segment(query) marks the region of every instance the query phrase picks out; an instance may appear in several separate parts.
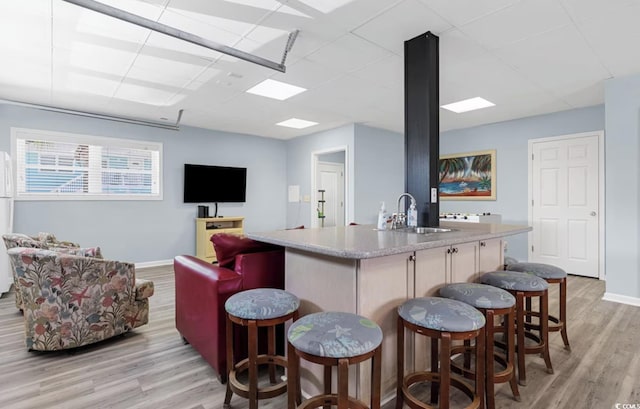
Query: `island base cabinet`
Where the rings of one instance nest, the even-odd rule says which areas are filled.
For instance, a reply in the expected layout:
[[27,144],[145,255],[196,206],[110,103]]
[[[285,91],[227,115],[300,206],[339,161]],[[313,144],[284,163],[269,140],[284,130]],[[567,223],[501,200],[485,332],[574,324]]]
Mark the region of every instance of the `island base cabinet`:
[[[300,298],[299,317],[314,313],[324,311],[337,311],[357,313],[356,282],[357,260],[338,258],[287,248],[285,252],[285,289]],[[318,395],[324,390],[323,377],[323,367],[301,359],[300,375],[302,392],[305,396]],[[356,367],[350,367],[350,375],[349,390],[354,393],[356,389]],[[333,380],[335,385],[338,373],[334,371]],[[286,331],[291,323],[286,323]]]
[[504,240],[498,238],[494,239],[483,240],[479,242],[479,275],[483,273],[495,271],[504,269]]
[[[479,268],[502,263],[502,240],[486,240],[484,245],[477,241],[381,257],[356,260],[323,255],[290,248],[285,249],[285,289],[300,298],[300,316],[321,311],[339,311],[355,313],[370,319],[378,324],[383,331],[381,396],[385,402],[395,397],[397,370],[397,307],[410,298],[429,296],[437,296],[438,289],[447,283],[476,281]],[[407,333],[405,349],[406,372],[429,369],[430,345],[425,337]],[[371,360],[350,368],[349,393],[366,402],[370,399]],[[301,386],[304,395],[316,395],[323,391],[323,367],[301,360]],[[336,389],[337,373],[334,367],[333,388]]]

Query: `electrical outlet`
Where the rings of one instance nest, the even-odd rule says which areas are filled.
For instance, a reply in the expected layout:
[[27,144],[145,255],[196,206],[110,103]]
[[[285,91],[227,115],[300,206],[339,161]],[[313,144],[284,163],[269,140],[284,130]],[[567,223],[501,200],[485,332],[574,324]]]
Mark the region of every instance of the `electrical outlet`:
[[303,198],[303,202],[308,202],[306,203],[310,202],[310,196],[308,195],[304,195]]
[[504,252],[507,252],[508,247],[508,243],[505,239],[503,242],[503,246]]

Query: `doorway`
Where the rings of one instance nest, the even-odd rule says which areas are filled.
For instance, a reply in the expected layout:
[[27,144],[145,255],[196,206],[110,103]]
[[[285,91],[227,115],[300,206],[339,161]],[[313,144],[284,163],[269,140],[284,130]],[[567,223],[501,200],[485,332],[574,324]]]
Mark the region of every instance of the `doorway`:
[[603,132],[592,132],[548,138],[529,140],[529,223],[534,229],[529,235],[529,260],[533,262],[546,263],[558,266],[569,273],[589,277],[604,278],[604,179]]
[[345,200],[346,196],[346,171],[345,173],[347,159],[346,152],[346,148],[336,148],[333,150],[314,152],[312,155],[312,188],[311,227],[323,227],[344,226],[346,219],[347,204]]

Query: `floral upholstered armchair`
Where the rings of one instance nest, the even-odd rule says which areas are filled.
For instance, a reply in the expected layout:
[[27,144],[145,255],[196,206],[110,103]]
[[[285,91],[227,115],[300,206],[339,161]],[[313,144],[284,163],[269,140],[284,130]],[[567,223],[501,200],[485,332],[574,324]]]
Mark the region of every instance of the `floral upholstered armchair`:
[[16,293],[20,294],[24,316],[26,345],[29,350],[55,350],[73,348],[93,343],[127,332],[148,322],[149,298],[154,292],[152,281],[135,279],[135,268],[133,264],[38,248],[15,247],[8,250],[16,279]]
[[[80,248],[79,244],[67,241],[60,241],[51,233],[40,232],[37,236],[30,236],[18,233],[10,233],[2,236],[5,246],[8,250],[17,247],[33,248],[48,249],[73,254],[102,258],[101,252],[99,247],[87,248]],[[14,270],[12,274],[16,291],[15,294],[15,302],[16,308],[22,310],[22,300],[18,288],[17,277]]]

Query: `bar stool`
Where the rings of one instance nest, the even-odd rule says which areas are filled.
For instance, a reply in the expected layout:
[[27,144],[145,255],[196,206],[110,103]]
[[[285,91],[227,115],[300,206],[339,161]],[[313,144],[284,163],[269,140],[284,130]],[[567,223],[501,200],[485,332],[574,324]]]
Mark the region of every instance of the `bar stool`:
[[[515,368],[513,364],[515,360],[515,347],[514,343],[515,331],[514,325],[516,300],[509,292],[493,286],[474,283],[453,283],[439,289],[440,296],[469,304],[479,310],[485,317],[487,323],[485,327],[485,392],[487,408],[491,409],[495,408],[495,383],[509,382],[515,401],[521,400],[516,380]],[[506,357],[494,351],[494,334],[504,332],[506,343]],[[468,378],[475,378],[475,371],[471,369],[467,358],[463,369],[452,361],[452,369]],[[466,358],[471,349],[465,340],[465,345],[452,348],[452,354],[464,352]],[[505,325],[496,327],[494,317],[503,317]],[[494,366],[494,360],[500,363],[505,368],[496,373]]]
[[[258,400],[272,398],[287,392],[287,382],[276,383],[275,366],[286,368],[287,362],[285,357],[276,355],[275,326],[284,323],[290,319],[295,321],[298,317],[299,299],[294,295],[283,290],[267,288],[262,288],[243,291],[233,295],[224,303],[227,314],[226,329],[228,379],[224,404],[224,408],[229,408],[233,392],[249,401],[249,408],[254,409],[258,408]],[[233,324],[248,327],[248,358],[236,363],[233,360]],[[268,341],[267,354],[258,355],[258,331],[259,327],[267,327],[268,333]],[[269,372],[270,386],[258,389],[258,365],[269,364]],[[238,381],[237,375],[248,370],[248,385]]]
[[[483,407],[484,373],[485,333],[484,334],[485,318],[476,308],[462,302],[446,298],[432,297],[422,297],[408,300],[398,307],[397,344],[397,386],[396,409],[402,409],[404,402],[412,409],[434,408],[418,399],[410,392],[410,387],[414,384],[427,381],[431,381],[431,404],[437,404],[440,397],[439,409],[448,409],[450,385],[455,387],[471,398],[471,403],[466,409]],[[404,375],[404,367],[405,329],[431,338],[431,371],[420,371]],[[450,372],[451,343],[455,340],[471,340],[475,338],[475,389],[463,379]]]
[[[383,337],[381,328],[369,319],[355,314],[340,312],[321,312],[303,316],[288,329],[288,357],[289,361],[288,372],[288,409],[336,406],[340,409],[379,409],[381,388],[381,345]],[[349,396],[348,390],[349,376],[349,365],[360,363],[371,358],[371,398],[369,407],[362,401]],[[324,366],[324,393],[310,398],[301,404],[300,383],[300,358]],[[331,393],[332,366],[337,366],[337,393]]]
[[[552,374],[553,370],[550,358],[548,339],[548,285],[546,281],[530,274],[508,271],[487,272],[481,276],[479,281],[485,284],[504,289],[516,297],[516,338],[518,365],[518,378],[520,385],[526,386],[525,354],[541,354],[544,359],[548,373]],[[538,337],[526,330],[525,323],[526,310],[524,305],[525,299],[538,297],[540,301],[540,324]],[[525,336],[536,341],[535,345],[525,345]]]
[[[566,328],[566,301],[567,273],[562,269],[552,265],[539,263],[518,262],[514,263],[510,261],[507,265],[507,270],[528,273],[543,279],[550,284],[559,284],[559,318],[550,314],[548,318],[552,323],[549,324],[549,332],[560,332],[566,350],[571,351]],[[531,309],[531,304],[528,299],[526,306],[529,312]]]

